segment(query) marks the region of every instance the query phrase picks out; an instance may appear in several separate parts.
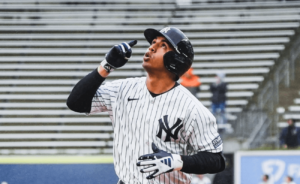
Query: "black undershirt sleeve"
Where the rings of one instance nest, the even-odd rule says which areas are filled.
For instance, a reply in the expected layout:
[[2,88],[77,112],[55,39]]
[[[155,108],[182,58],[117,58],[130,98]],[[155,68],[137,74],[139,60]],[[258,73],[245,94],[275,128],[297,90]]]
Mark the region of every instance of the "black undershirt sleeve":
[[96,68],[95,70],[90,73],[80,80],[74,87],[69,96],[67,100],[67,106],[72,110],[76,112],[84,113],[88,113],[92,110],[91,109],[92,100],[97,90],[103,82],[105,79],[98,72]]
[[225,168],[225,158],[222,152],[217,153],[205,152],[198,152],[197,154],[188,156],[181,155],[183,162],[183,166],[181,170],[183,172],[193,174],[200,174],[213,173],[217,173],[223,171]]

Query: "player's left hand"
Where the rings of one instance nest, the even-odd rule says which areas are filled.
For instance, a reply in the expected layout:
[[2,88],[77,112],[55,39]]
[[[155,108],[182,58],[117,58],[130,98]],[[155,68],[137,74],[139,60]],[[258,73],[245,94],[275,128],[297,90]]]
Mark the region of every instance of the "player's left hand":
[[153,173],[146,177],[147,179],[151,179],[161,174],[170,172],[174,170],[181,170],[183,165],[183,161],[181,160],[181,156],[177,154],[174,154],[168,153],[162,150],[158,149],[154,143],[152,143],[152,149],[154,153],[153,154],[149,154],[143,155],[139,157],[140,162],[137,163],[137,166],[150,166],[140,170],[141,173],[146,173],[154,171],[153,172]]
[[132,52],[132,47],[137,44],[137,40],[134,40],[129,42],[128,43],[124,42],[118,45],[113,46],[110,51],[106,54],[105,58],[106,59],[101,62],[101,66],[109,73],[115,69],[119,68],[125,65],[128,61],[131,56]]

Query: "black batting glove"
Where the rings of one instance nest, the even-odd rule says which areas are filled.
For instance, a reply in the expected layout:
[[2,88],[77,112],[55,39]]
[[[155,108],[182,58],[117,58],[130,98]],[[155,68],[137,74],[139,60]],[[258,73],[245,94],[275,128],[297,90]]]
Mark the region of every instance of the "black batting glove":
[[137,44],[137,40],[135,40],[128,42],[129,43],[124,42],[118,45],[113,46],[110,51],[106,54],[105,61],[104,59],[101,63],[101,66],[108,72],[110,72],[117,68],[119,68],[125,65],[131,56],[132,52],[131,47],[132,47]]
[[154,172],[146,177],[148,179],[152,179],[157,176],[161,174],[170,172],[174,170],[181,170],[183,165],[183,161],[181,160],[181,156],[177,154],[172,154],[162,150],[158,149],[154,143],[152,143],[152,149],[154,153],[152,154],[147,154],[139,157],[140,162],[137,163],[137,166],[149,166],[145,168],[140,170],[141,173],[143,173]]

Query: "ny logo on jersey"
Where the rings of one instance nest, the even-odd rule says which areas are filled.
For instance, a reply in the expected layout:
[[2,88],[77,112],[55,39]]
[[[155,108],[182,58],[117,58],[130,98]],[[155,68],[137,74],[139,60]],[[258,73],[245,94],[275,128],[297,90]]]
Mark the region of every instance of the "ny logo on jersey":
[[170,27],[166,27],[161,30],[159,31],[162,33],[167,33],[170,29]]
[[[183,126],[182,120],[178,118],[176,123],[170,128],[169,129],[168,115],[166,115],[162,118],[164,118],[164,122],[161,117],[161,119],[159,119],[159,131],[157,135],[155,135],[161,139],[162,139],[162,131],[163,129],[166,134],[166,137],[164,141],[165,142],[171,142],[171,136],[174,140],[178,139],[178,135],[179,131]],[[172,132],[175,128],[174,135]]]

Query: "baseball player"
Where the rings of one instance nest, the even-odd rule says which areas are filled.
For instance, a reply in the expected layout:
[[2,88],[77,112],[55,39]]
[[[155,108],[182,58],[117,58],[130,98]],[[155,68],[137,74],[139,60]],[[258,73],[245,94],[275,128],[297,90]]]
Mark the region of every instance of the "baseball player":
[[106,55],[100,66],[78,82],[73,89],[67,101],[68,107],[73,111],[90,114],[101,112],[108,112],[112,121],[114,136],[113,150],[115,170],[120,180],[117,184],[140,184],[144,183],[167,184],[175,184],[191,183],[192,174],[216,173],[225,169],[225,160],[222,154],[222,141],[217,131],[216,121],[213,115],[185,88],[176,82],[191,66],[194,56],[193,47],[185,34],[175,27],[167,27],[159,31],[152,29],[145,29],[144,34],[146,39],[150,44],[143,58],[143,67],[147,73],[147,77],[121,79],[101,85],[107,76],[116,69],[126,64],[132,53],[132,48],[137,42],[136,40],[114,46]]

